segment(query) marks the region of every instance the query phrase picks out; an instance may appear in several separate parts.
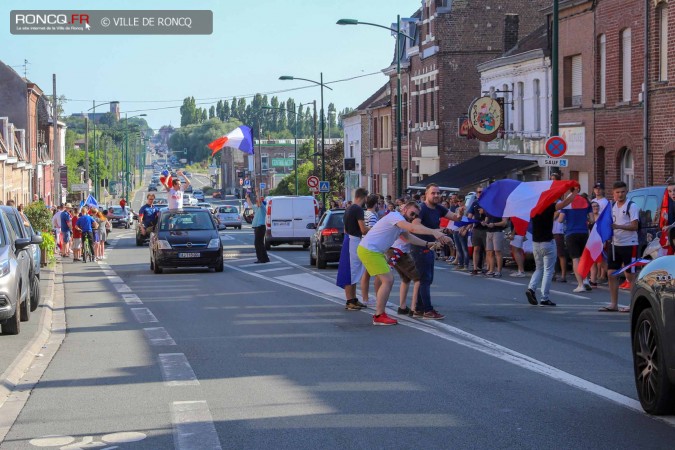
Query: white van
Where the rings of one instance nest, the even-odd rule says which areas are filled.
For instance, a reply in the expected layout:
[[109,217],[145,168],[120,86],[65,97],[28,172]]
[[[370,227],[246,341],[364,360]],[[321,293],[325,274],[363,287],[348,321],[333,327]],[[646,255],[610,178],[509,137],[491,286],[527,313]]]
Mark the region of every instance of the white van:
[[287,244],[296,244],[301,245],[305,248],[309,248],[310,238],[315,230],[311,228],[307,228],[308,224],[316,224],[319,212],[319,205],[316,199],[311,196],[275,196],[266,198],[266,226],[265,247],[269,250],[272,245]]

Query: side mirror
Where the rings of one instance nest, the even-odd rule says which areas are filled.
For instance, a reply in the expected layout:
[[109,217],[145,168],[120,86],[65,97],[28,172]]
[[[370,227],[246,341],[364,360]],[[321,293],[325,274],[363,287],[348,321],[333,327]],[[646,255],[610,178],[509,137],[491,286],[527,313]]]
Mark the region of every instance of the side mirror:
[[17,238],[15,241],[15,246],[17,250],[23,250],[27,248],[31,243],[31,239],[29,238]]
[[315,223],[310,223],[308,224],[307,224],[306,228],[309,229],[315,229],[317,228]]
[[31,244],[36,244],[38,245],[43,243],[43,238],[41,235],[37,234],[36,234],[31,237]]

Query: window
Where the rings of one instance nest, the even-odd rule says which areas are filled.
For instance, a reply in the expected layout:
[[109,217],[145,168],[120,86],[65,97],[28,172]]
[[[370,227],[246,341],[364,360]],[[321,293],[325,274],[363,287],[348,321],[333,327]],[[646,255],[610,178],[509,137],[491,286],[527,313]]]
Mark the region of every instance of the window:
[[534,96],[534,127],[535,131],[541,131],[541,112],[540,83],[540,79],[535,79],[533,84]]
[[430,120],[431,122],[435,122],[435,94],[434,85],[435,85],[434,81],[431,81],[430,104],[431,102],[430,109]]
[[420,92],[419,85],[417,85],[417,89],[415,113],[415,122],[419,127],[420,119]]
[[657,11],[658,25],[659,64],[659,75],[658,79],[665,82],[668,78],[668,8],[667,3],[663,2],[659,6]]
[[622,160],[621,169],[621,178],[626,184],[629,191],[633,189],[634,167],[632,153],[629,149],[625,149]]
[[264,171],[269,170],[269,154],[265,153],[261,154],[261,171],[262,169]]
[[524,122],[525,118],[524,109],[524,82],[517,82],[518,90],[518,102],[517,106],[518,120],[518,130],[522,132],[524,129]]
[[599,104],[606,104],[606,34],[601,34],[598,41],[599,73]]
[[[512,130],[512,125],[510,128],[509,122],[512,121],[512,120],[509,113],[510,109],[505,107],[504,110],[504,129],[507,130]],[[509,87],[507,84],[503,84],[502,87],[502,94],[504,98],[504,102],[507,103],[509,102],[508,96],[509,94]],[[511,102],[513,98],[513,95],[511,95]]]
[[374,118],[373,121],[373,148],[378,148],[378,118]]
[[427,102],[426,87],[427,89],[426,83],[422,83],[422,90],[424,91],[423,96],[422,103],[423,101],[423,122],[427,123],[428,113]]
[[581,106],[582,102],[582,62],[581,55],[573,55],[575,56],[565,57],[563,62],[564,94],[564,107],[570,107]]
[[631,31],[629,27],[621,32],[621,77],[622,99],[623,102],[629,102],[631,99]]
[[349,152],[348,156],[349,158],[353,158],[354,152],[354,144],[352,143],[350,143],[349,148]]

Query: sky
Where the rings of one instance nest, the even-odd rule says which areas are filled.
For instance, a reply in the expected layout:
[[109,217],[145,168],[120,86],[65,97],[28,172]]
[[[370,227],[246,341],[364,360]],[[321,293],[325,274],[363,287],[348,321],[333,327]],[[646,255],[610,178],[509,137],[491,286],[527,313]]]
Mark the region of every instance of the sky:
[[[52,73],[57,75],[57,95],[65,95],[69,100],[65,106],[66,113],[86,111],[92,104],[119,99],[122,112],[132,115],[145,113],[151,127],[157,129],[163,125],[179,126],[181,101],[188,96],[196,97],[199,106],[208,108],[220,98],[240,97],[260,92],[278,96],[282,101],[291,96],[297,103],[320,102],[320,90],[318,86],[287,92],[273,92],[309,86],[305,81],[278,81],[280,75],[289,75],[318,81],[323,71],[324,83],[362,76],[354,80],[331,84],[332,90],[324,89],[325,109],[332,101],[338,110],[348,107],[355,108],[386,82],[388,78],[380,72],[391,63],[396,40],[385,30],[364,25],[342,27],[334,23],[341,18],[351,18],[388,26],[396,21],[396,15],[410,17],[421,4],[420,0],[99,0],[1,0],[0,5],[0,60],[23,75],[24,59],[28,60],[28,78],[51,95],[52,91]],[[136,36],[132,35],[52,36],[12,35],[9,31],[9,12],[16,9],[48,10],[137,9],[161,10],[200,9],[213,11],[214,30],[212,35],[186,36]]]

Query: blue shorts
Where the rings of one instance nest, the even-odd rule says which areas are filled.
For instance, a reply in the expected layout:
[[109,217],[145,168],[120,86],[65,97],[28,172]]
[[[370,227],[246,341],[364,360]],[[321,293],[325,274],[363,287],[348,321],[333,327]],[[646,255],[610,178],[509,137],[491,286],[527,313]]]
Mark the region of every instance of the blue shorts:
[[72,235],[72,231],[70,230],[66,231],[61,231],[62,239],[64,243],[69,243],[71,240]]
[[94,238],[94,242],[100,242],[101,238],[100,236],[100,232],[98,230],[94,230],[93,232]]

